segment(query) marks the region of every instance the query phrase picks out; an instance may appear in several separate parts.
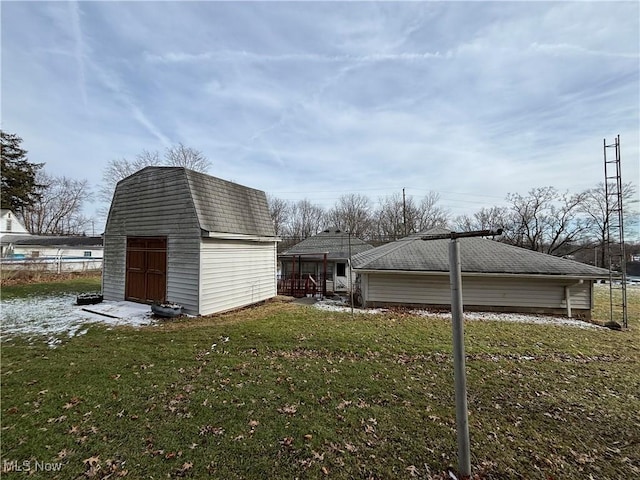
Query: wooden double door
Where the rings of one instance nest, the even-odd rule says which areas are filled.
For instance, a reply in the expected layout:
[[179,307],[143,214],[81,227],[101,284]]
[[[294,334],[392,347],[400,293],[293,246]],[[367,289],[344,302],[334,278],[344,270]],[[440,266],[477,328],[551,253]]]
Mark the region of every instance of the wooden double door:
[[125,300],[147,303],[161,303],[166,301],[167,271],[167,237],[127,237],[126,266]]

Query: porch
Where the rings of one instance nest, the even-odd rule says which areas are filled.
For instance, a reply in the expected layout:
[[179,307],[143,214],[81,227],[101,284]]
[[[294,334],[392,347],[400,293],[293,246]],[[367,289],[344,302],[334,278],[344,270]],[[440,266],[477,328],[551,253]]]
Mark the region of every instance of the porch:
[[325,280],[325,275],[297,274],[290,274],[283,277],[278,277],[277,284],[277,291],[278,295],[292,296],[296,298],[309,297],[325,297],[328,292],[333,292],[333,282]]
[[327,279],[333,279],[333,272],[328,272],[327,253],[318,255],[301,255],[281,256],[280,259],[281,264],[277,282],[277,294],[291,296],[298,298],[310,296],[314,297],[319,296],[325,297],[328,291],[333,291],[333,281]]

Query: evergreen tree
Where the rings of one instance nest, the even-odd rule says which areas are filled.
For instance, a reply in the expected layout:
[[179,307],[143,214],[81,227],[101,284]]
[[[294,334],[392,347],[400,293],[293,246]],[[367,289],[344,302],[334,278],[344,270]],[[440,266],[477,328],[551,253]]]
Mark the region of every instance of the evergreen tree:
[[32,205],[40,199],[39,186],[36,181],[36,173],[44,165],[31,163],[27,160],[27,151],[20,147],[22,139],[15,134],[6,133],[0,129],[1,143],[1,208],[19,212],[23,207]]

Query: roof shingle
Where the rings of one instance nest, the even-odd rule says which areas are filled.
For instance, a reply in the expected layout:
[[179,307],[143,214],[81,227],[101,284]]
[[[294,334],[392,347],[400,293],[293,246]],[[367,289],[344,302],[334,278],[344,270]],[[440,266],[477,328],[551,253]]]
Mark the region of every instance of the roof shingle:
[[[590,278],[603,278],[608,276],[608,270],[534,251],[479,237],[459,238],[460,246],[461,271],[468,273],[539,275],[561,275]],[[448,250],[450,239],[429,240],[422,240],[422,236],[449,233],[445,230],[435,229],[419,234],[413,235],[354,256],[352,260],[353,268],[357,270],[425,272],[449,272]]]

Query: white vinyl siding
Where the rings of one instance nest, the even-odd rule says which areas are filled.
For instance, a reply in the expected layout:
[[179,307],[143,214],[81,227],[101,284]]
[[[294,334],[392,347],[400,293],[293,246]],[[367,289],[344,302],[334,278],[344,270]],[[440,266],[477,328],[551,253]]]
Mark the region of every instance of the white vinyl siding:
[[200,266],[201,270],[200,293],[200,313],[204,315],[234,309],[274,297],[276,293],[276,242],[229,241],[225,240],[203,239],[200,248]]
[[103,298],[106,300],[120,301],[124,300],[125,294],[126,254],[126,236],[120,235],[105,235],[104,240],[104,252],[102,282],[102,288]]
[[[503,307],[566,308],[565,297],[565,286],[570,285],[572,309],[591,309],[591,282],[587,281],[578,285],[572,280],[555,279],[543,278],[545,279],[463,276],[463,301],[464,305]],[[363,275],[363,293],[365,302],[400,304],[450,305],[451,298],[449,278],[446,274],[437,276],[403,274],[382,274],[368,273]]]
[[186,313],[191,314],[201,313],[198,309],[199,257],[199,238],[180,236],[173,236],[168,238],[167,253],[167,301],[182,305]]

